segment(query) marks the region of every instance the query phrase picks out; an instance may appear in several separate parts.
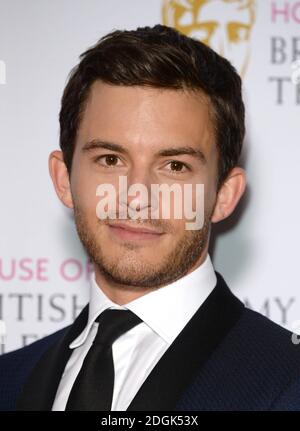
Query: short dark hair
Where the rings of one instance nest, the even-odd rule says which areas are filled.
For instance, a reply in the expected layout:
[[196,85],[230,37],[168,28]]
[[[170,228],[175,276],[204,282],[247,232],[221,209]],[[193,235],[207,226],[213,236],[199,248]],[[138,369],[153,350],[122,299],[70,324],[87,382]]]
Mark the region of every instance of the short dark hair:
[[219,55],[205,44],[193,38],[186,36],[173,28],[159,24],[152,27],[139,27],[135,30],[114,30],[100,39],[96,44],[80,55],[80,62],[71,70],[68,81],[63,93],[59,117],[60,123],[60,147],[63,153],[64,160],[70,176],[76,137],[89,94],[90,86],[98,80],[114,85],[135,86],[148,86],[157,88],[201,90],[209,98],[212,112],[216,143],[218,150],[218,175],[217,182],[219,187],[232,168],[237,165],[240,154],[245,133],[245,110],[242,98],[242,86],[241,79],[235,69],[229,61]]

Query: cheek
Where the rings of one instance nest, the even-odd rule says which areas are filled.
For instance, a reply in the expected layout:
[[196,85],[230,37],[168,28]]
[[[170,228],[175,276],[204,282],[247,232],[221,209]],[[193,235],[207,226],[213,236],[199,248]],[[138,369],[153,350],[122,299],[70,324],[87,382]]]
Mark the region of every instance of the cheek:
[[218,162],[217,155],[218,154],[214,153],[211,158],[210,162],[210,166],[207,172],[207,176],[205,180],[204,188],[205,204],[205,211],[206,213],[211,211],[215,203],[217,195],[218,170]]
[[197,215],[198,219],[200,216],[200,214],[204,216],[210,213],[215,201],[215,196],[216,192],[215,188],[214,177],[210,178],[210,174],[207,177],[199,179],[195,185],[194,183],[193,190],[192,199],[190,200],[192,203],[192,212]]
[[90,213],[95,213],[96,208],[99,198],[96,194],[96,191],[98,184],[97,178],[91,175],[85,170],[79,169],[73,177],[71,182],[72,194],[76,204],[84,211]]
[[215,188],[213,187],[207,187],[207,189],[205,193],[205,202],[204,207],[205,215],[208,216],[208,215],[211,216],[212,211],[214,207],[216,200],[216,195]]

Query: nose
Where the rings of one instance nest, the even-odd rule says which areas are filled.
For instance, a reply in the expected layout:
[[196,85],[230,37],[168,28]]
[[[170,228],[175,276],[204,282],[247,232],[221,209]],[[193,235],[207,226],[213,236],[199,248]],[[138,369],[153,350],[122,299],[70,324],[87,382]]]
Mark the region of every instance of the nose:
[[150,218],[150,211],[157,209],[157,203],[153,196],[151,202],[151,184],[154,184],[154,179],[150,171],[145,167],[143,168],[137,168],[130,171],[126,177],[127,187],[126,186],[119,192],[119,204],[122,209],[128,211],[129,215],[134,218]]

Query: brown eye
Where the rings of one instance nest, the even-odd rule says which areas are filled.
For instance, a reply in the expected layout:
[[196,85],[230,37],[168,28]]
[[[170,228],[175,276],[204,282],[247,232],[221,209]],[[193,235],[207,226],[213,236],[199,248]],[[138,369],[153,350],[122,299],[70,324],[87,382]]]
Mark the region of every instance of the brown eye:
[[183,163],[176,161],[172,161],[170,165],[171,165],[171,170],[176,171],[181,171],[184,166]]
[[116,167],[120,167],[120,163],[118,162],[121,162],[119,157],[113,154],[103,154],[105,155],[97,156],[94,160],[97,165],[103,166],[101,167],[105,168]]
[[117,161],[117,157],[113,155],[106,155],[105,157],[105,161],[107,165],[116,165]]

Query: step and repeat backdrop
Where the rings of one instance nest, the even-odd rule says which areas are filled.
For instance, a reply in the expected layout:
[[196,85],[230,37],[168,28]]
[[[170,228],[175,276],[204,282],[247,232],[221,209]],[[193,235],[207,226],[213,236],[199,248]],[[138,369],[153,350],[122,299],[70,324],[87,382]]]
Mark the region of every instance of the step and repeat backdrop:
[[48,154],[58,147],[58,115],[61,95],[70,69],[77,63],[80,54],[105,34],[115,29],[134,29],[139,26],[163,23],[205,42],[233,63],[243,78],[245,103],[247,110],[247,134],[241,163],[247,171],[248,189],[235,214],[214,228],[210,251],[216,269],[221,272],[234,293],[249,306],[298,334],[300,327],[299,235],[300,200],[300,1],[266,0],[60,0],[0,0],[0,181],[1,199],[0,222],[0,342],[1,354],[24,346],[71,323],[88,300],[89,280],[93,268],[78,239],[71,213],[57,200],[48,171]]

